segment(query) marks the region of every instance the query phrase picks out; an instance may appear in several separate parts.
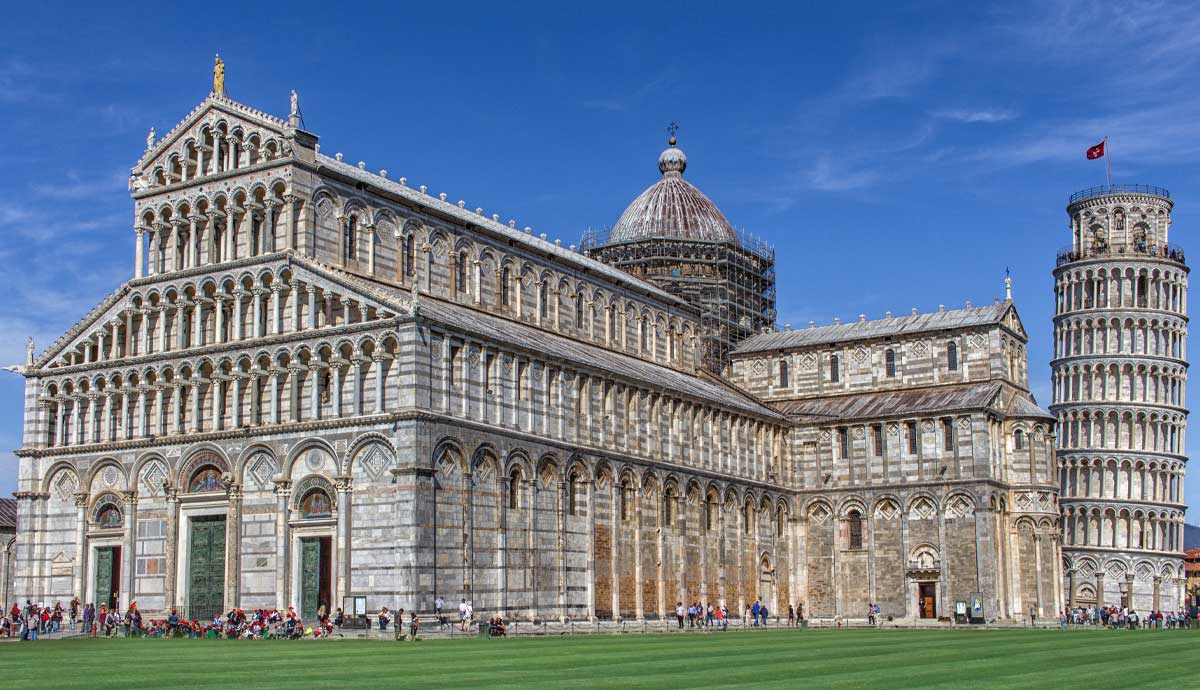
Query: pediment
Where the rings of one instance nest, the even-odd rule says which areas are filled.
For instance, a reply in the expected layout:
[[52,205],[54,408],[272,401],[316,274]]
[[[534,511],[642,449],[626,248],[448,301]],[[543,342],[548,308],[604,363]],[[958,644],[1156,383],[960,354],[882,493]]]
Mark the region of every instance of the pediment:
[[1018,335],[1023,338],[1027,338],[1027,333],[1017,312],[1015,306],[1010,305],[1002,317],[1001,322],[1004,326]]
[[232,136],[266,156],[268,149],[273,156],[288,155],[290,151],[287,121],[236,102],[224,96],[211,93],[177,125],[161,137],[147,142],[148,146],[142,157],[132,169],[130,183],[131,191],[141,191],[156,185],[171,184],[182,179],[181,165],[186,161],[196,161],[198,148],[211,147],[214,135],[224,138]]

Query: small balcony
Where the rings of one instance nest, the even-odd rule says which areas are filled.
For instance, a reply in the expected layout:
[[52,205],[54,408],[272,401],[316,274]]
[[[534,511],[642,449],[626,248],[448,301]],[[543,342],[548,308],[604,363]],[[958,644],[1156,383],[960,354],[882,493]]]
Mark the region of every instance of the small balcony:
[[1181,265],[1186,265],[1184,249],[1175,243],[1159,244],[1141,242],[1130,245],[1123,245],[1115,246],[1107,243],[1101,244],[1094,243],[1084,251],[1076,251],[1073,245],[1068,245],[1058,250],[1056,258],[1056,267],[1076,261],[1095,258],[1102,258],[1107,259],[1129,257],[1129,258],[1146,257],[1170,260]]
[[1168,190],[1157,186],[1132,184],[1115,184],[1092,187],[1079,191],[1069,196],[1069,205],[1091,198],[1113,194],[1126,193],[1144,194],[1167,199],[1171,198]]

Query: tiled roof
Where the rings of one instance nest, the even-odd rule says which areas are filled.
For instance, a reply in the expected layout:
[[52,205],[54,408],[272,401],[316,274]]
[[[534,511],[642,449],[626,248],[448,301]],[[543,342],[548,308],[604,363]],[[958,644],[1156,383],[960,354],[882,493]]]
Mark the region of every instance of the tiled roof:
[[422,298],[419,304],[420,316],[485,337],[506,341],[523,348],[532,348],[550,358],[568,362],[584,368],[593,368],[635,381],[649,388],[659,388],[763,417],[779,419],[779,414],[750,396],[729,385],[708,377],[687,374],[667,367],[484,313],[467,307],[438,300]]
[[0,530],[5,530],[10,529],[15,530],[17,522],[17,501],[14,499],[0,499]]
[[[853,394],[771,403],[774,408],[798,421],[810,423],[831,423],[855,420],[948,413],[989,408],[1005,386],[1000,382],[990,381],[981,383],[934,386],[925,388]],[[1053,419],[1051,415],[1018,393],[1009,407],[1008,414],[1019,417],[1041,417]]]
[[421,206],[425,206],[456,219],[469,226],[483,227],[508,239],[536,251],[550,254],[580,270],[600,275],[609,280],[678,307],[690,308],[687,302],[625,272],[549,241],[509,226],[454,204],[416,190],[323,154],[317,154],[318,164],[348,177],[364,182],[410,201]]
[[736,355],[764,351],[793,349],[821,344],[905,335],[999,323],[1010,306],[1009,301],[998,304],[872,320],[865,320],[847,323],[788,331],[779,331],[752,336],[741,342],[732,353]]

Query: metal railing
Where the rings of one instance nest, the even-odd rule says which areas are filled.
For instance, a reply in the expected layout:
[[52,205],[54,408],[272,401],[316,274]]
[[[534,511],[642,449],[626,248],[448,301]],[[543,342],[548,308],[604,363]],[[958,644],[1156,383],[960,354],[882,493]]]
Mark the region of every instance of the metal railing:
[[1128,184],[1115,184],[1092,187],[1078,191],[1069,196],[1069,205],[1085,199],[1117,193],[1132,193],[1145,194],[1170,199],[1170,194],[1167,189],[1150,185]]
[[1163,244],[1143,243],[1116,246],[1109,244],[1091,246],[1082,251],[1077,251],[1072,244],[1065,246],[1057,252],[1056,261],[1056,266],[1061,266],[1074,261],[1098,257],[1109,258],[1128,256],[1134,257],[1142,256],[1166,259],[1186,264],[1185,252],[1182,246],[1172,243]]

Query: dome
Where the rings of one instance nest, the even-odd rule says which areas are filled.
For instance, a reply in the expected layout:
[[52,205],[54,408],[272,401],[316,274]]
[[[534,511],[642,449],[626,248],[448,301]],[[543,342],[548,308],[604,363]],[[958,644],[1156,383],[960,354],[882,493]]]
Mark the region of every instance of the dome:
[[613,243],[659,238],[738,243],[737,233],[716,205],[706,195],[681,177],[687,165],[687,157],[681,149],[675,147],[675,140],[672,136],[669,147],[660,155],[658,163],[662,178],[643,192],[626,208],[609,235],[608,242]]

